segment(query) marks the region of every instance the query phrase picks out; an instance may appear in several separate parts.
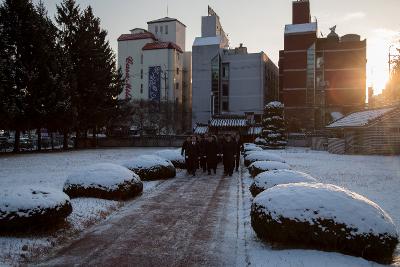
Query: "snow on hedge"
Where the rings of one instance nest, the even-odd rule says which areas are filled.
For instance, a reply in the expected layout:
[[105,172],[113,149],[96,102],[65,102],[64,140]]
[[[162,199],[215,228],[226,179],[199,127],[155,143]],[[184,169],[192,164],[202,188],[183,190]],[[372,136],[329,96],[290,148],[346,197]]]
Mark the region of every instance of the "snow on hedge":
[[266,190],[255,198],[253,202],[259,209],[268,214],[275,220],[279,222],[282,218],[286,218],[297,221],[318,225],[321,218],[344,224],[352,229],[349,233],[348,239],[357,234],[387,235],[395,237],[398,236],[396,228],[390,216],[375,203],[368,199],[358,194],[337,186],[329,184],[315,183],[296,183],[294,184],[284,184],[273,187]]
[[172,150],[161,150],[155,153],[156,155],[160,157],[168,160],[171,161],[176,168],[185,168],[186,165],[184,156],[182,155],[181,154],[181,149],[176,149]]
[[264,107],[267,108],[283,108],[284,106],[281,102],[277,101],[274,101],[269,103]]
[[297,171],[286,169],[280,169],[276,170],[267,171],[260,173],[254,178],[254,183],[250,186],[250,190],[254,196],[258,194],[263,191],[280,184],[298,183],[305,182],[312,183],[316,183],[317,181],[315,178],[305,173]]
[[155,166],[161,166],[168,167],[172,165],[171,161],[169,160],[156,155],[142,155],[126,161],[122,164],[129,169],[147,169],[151,168]]
[[138,175],[131,171],[125,167],[118,165],[110,163],[97,163],[99,164],[94,164],[75,171],[68,176],[63,189],[70,187],[72,185],[77,185],[84,188],[95,188],[102,189],[110,191],[118,189],[120,185],[129,182],[135,182],[140,183],[141,181]]
[[245,166],[247,167],[254,162],[259,161],[275,161],[285,163],[286,161],[281,157],[275,154],[267,152],[268,151],[257,151],[248,154],[247,153],[244,162]]
[[124,162],[122,165],[133,171],[139,175],[142,180],[152,180],[167,179],[175,177],[176,173],[176,170],[174,166],[171,161],[160,157],[156,155],[142,155],[137,157],[130,160]]
[[81,197],[87,197],[114,200],[126,200],[134,197],[140,194],[143,190],[143,183],[137,174],[122,166],[109,163],[99,163],[84,167],[70,174],[65,182],[63,191],[72,198]]
[[69,197],[61,191],[55,189],[35,186],[27,186],[23,185],[21,186],[5,187],[0,189],[0,233],[8,233],[21,232],[25,233],[53,228],[65,219],[72,211],[72,206]]
[[5,187],[0,190],[0,220],[5,218],[10,215],[14,214],[20,217],[28,217],[35,213],[40,212],[44,209],[52,209],[70,203],[70,198],[66,194],[59,190],[51,188],[19,185],[14,187]]
[[399,241],[396,227],[388,214],[375,203],[360,195],[340,187],[334,185],[318,183],[293,183],[274,186],[266,190],[255,197],[251,209],[251,224],[258,237],[270,242],[289,246],[314,248],[329,251],[336,251],[360,257],[382,263],[392,263],[393,255]]
[[275,170],[286,169],[288,170],[291,169],[290,165],[287,164],[282,162],[274,161],[255,161],[249,166],[249,170],[250,174],[254,177],[263,172]]

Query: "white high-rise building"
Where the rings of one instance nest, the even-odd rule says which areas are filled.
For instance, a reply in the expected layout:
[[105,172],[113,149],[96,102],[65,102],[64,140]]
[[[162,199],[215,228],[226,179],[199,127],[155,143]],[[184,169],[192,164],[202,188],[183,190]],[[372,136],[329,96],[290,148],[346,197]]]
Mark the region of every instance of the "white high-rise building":
[[[118,39],[118,64],[122,71],[125,78],[125,86],[123,92],[119,97],[122,99],[141,100],[145,100],[178,104],[182,106],[184,114],[190,114],[191,110],[191,52],[185,52],[186,26],[178,20],[173,18],[166,17],[158,20],[149,21],[147,30],[139,28],[132,29],[129,34],[122,34]],[[190,122],[185,124],[184,130],[191,129]]]

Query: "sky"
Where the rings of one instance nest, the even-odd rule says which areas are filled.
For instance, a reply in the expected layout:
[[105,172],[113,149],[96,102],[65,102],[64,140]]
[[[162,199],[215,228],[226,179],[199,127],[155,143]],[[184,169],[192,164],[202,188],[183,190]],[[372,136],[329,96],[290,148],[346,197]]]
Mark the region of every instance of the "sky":
[[[263,51],[277,64],[279,56],[279,50],[283,48],[283,32],[285,24],[290,24],[292,15],[291,0],[195,0],[155,0],[151,1],[139,0],[75,0],[83,8],[89,5],[93,7],[95,15],[101,19],[102,27],[108,31],[110,44],[117,54],[117,39],[120,34],[127,33],[133,28],[147,28],[147,21],[167,16],[167,5],[168,7],[168,16],[176,18],[186,25],[186,50],[190,50],[195,37],[200,36],[201,32],[201,16],[207,15],[207,5],[211,6],[220,16],[223,28],[229,36],[231,47],[235,47],[242,43],[247,47],[249,52],[258,52]],[[326,36],[329,32],[330,27],[337,25],[336,32],[340,35],[355,33],[361,35],[362,39],[367,39],[367,82],[368,86],[374,85],[376,95],[383,89],[388,78],[388,53],[390,44],[400,47],[400,0],[310,0],[312,16],[317,19],[320,32]],[[48,9],[50,17],[54,17],[56,6],[62,0],[42,0]],[[392,53],[396,51],[393,46]]]

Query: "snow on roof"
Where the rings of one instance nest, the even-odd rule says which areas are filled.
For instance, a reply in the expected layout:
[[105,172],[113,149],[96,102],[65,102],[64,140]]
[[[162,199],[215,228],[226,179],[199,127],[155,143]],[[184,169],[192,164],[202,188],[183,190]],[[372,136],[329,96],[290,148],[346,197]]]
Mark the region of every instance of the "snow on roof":
[[327,126],[325,127],[330,128],[337,128],[356,127],[360,127],[365,126],[374,121],[378,119],[387,113],[392,111],[396,108],[395,107],[392,107],[388,108],[383,108],[379,109],[367,110],[359,112],[356,112],[342,118],[334,122]]
[[182,53],[183,53],[183,50],[176,44],[172,42],[156,42],[152,43],[148,43],[141,49],[144,50],[149,50],[166,49],[174,49]]
[[290,34],[303,33],[316,32],[317,30],[317,23],[315,22],[311,23],[297,24],[289,24],[285,26],[285,34]]
[[352,235],[359,234],[389,234],[397,237],[397,230],[390,216],[375,203],[368,199],[356,193],[334,185],[318,183],[292,183],[279,185],[268,189],[256,197],[253,202],[262,210],[269,213],[273,219],[279,221],[282,217],[305,222],[321,227],[318,220],[321,218],[328,220],[332,220],[337,223],[342,223],[352,230],[349,234],[350,239]]
[[244,118],[213,118],[211,121],[210,125],[213,127],[242,127],[247,126],[247,120]]
[[344,115],[340,112],[331,112],[330,114],[334,121],[338,120],[344,117]]
[[197,126],[194,131],[194,134],[203,134],[208,133],[208,126]]
[[193,45],[194,46],[199,46],[216,45],[220,45],[221,41],[221,37],[220,36],[216,36],[214,37],[196,37],[194,42]]
[[147,39],[151,39],[156,40],[155,36],[152,33],[148,32],[142,32],[144,33],[128,34],[122,34],[118,39],[118,41],[125,41],[136,40]]

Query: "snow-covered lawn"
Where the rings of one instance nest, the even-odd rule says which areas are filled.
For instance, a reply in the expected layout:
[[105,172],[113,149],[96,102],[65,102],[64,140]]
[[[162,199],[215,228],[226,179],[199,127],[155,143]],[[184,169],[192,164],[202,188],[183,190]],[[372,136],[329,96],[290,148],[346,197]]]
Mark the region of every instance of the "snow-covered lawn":
[[[119,164],[126,160],[145,154],[151,154],[161,149],[157,148],[126,148],[122,149],[99,149],[93,150],[75,151],[63,153],[52,153],[0,156],[0,188],[7,186],[32,185],[54,188],[61,190],[68,175],[87,166],[97,163],[114,163]],[[25,258],[45,253],[54,246],[58,244],[63,243],[65,238],[73,237],[80,233],[85,229],[99,221],[104,219],[114,211],[122,206],[124,202],[90,198],[78,198],[71,200],[73,211],[67,220],[70,226],[67,230],[61,230],[55,234],[51,235],[44,235],[21,237],[0,237],[0,266],[5,265],[15,265]],[[151,190],[159,184],[158,180],[153,182],[144,182],[144,192]]]
[[[364,196],[375,202],[391,216],[398,230],[400,226],[400,157],[335,155],[298,148],[289,148],[285,150],[270,152],[282,157],[294,170],[306,172],[323,183],[328,183],[344,187]],[[62,153],[34,154],[13,156],[0,156],[0,187],[12,185],[41,185],[62,190],[65,180],[70,173],[83,167],[96,163],[119,163],[139,155],[154,153],[163,148],[125,148],[121,149],[104,149],[77,151]],[[334,253],[321,252],[313,250],[281,250],[271,249],[270,245],[262,242],[256,237],[250,226],[250,206],[252,198],[248,188],[253,180],[248,175],[247,171],[244,171],[243,199],[241,209],[244,221],[244,229],[240,229],[243,236],[237,243],[243,246],[246,255],[243,259],[243,265],[250,264],[254,266],[377,266],[373,263],[359,258]],[[64,238],[75,236],[91,225],[105,218],[124,203],[106,200],[78,198],[72,200],[73,212],[68,218],[71,228],[59,234],[30,237],[0,237],[0,266],[7,264],[16,264],[23,258],[35,254],[45,253],[54,246],[64,242]],[[160,182],[144,182],[144,191],[156,190]],[[400,266],[399,247],[395,265]]]
[[[285,150],[271,151],[283,158],[295,170],[305,172],[316,178],[321,182],[342,186],[366,197],[375,202],[390,215],[399,231],[400,225],[400,156],[367,156],[345,155],[335,155],[324,152],[318,152],[303,148],[289,148]],[[254,180],[249,177],[248,171],[244,171],[243,206],[245,228],[244,232],[248,231],[245,238],[247,243],[247,250],[249,257],[247,261],[257,266],[377,266],[377,264],[358,258],[335,253],[329,253],[310,250],[274,250],[267,244],[260,241],[256,236],[250,225],[250,207],[252,198],[248,188]],[[400,247],[398,245],[394,266],[400,266]]]

